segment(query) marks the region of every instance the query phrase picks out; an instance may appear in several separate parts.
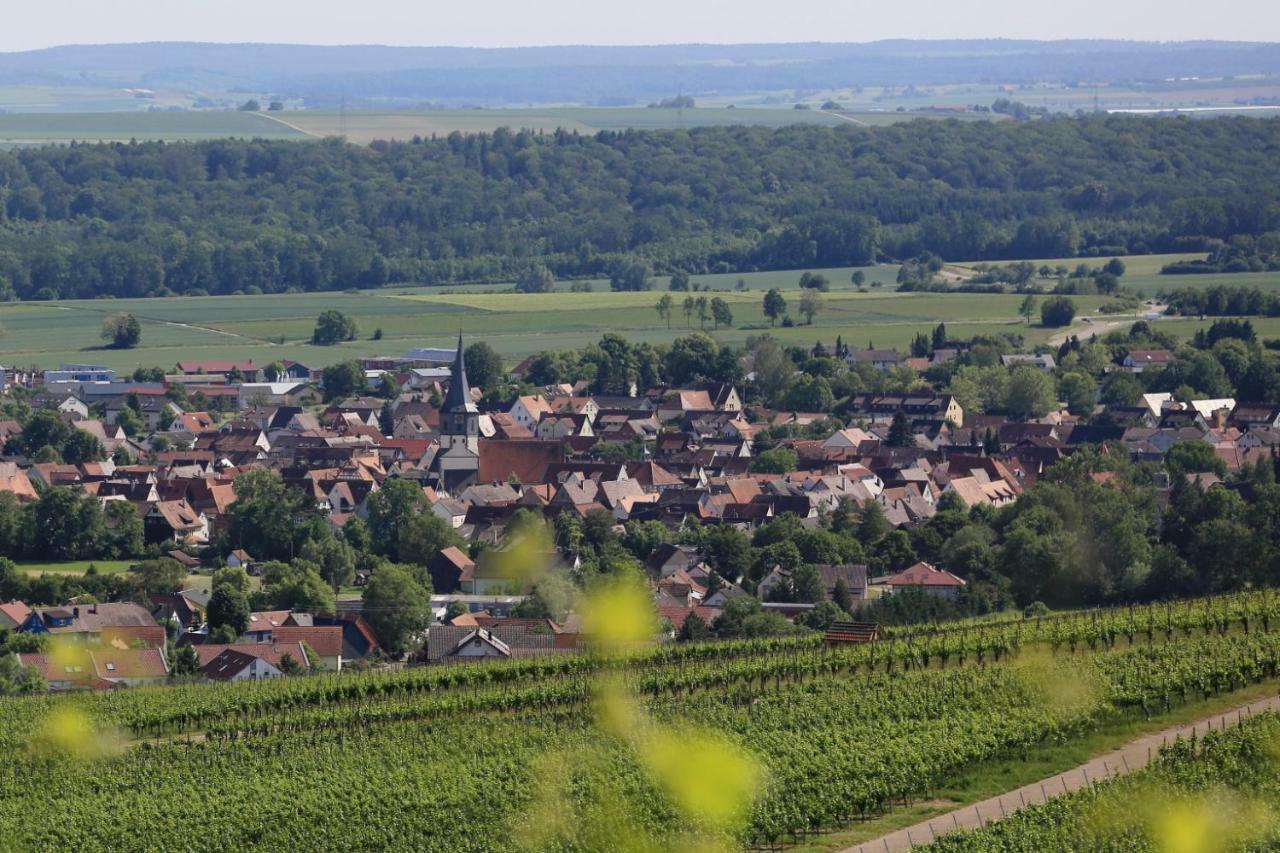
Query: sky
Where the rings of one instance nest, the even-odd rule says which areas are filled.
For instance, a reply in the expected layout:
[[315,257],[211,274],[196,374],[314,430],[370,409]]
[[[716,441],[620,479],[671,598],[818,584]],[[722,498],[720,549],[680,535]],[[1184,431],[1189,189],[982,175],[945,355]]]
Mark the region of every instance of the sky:
[[0,32],[0,51],[27,50],[57,45],[154,41],[264,42],[318,44],[446,45],[488,47],[579,44],[628,45],[697,42],[720,43],[821,41],[868,41],[886,38],[963,38],[996,37],[1049,39],[1095,37],[1153,40],[1210,39],[1280,41],[1280,15],[1273,0],[1219,0],[1209,3],[1180,0],[965,0],[712,0],[489,0],[465,4],[452,0],[70,0],[12,1],[5,11]]

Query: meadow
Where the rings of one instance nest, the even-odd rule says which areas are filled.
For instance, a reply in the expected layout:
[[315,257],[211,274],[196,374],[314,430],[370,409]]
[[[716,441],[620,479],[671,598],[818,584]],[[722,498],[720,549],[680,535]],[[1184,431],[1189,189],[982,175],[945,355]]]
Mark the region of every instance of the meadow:
[[[49,368],[65,362],[91,362],[128,370],[141,366],[171,366],[181,359],[250,358],[261,364],[288,358],[316,368],[358,356],[397,355],[414,346],[449,345],[460,331],[471,339],[484,339],[510,361],[550,348],[579,348],[611,331],[655,343],[667,343],[700,327],[680,309],[684,294],[674,294],[676,306],[669,323],[653,308],[663,292],[613,293],[605,281],[594,281],[592,293],[570,293],[568,281],[558,283],[556,293],[513,295],[508,284],[425,287],[396,286],[373,291],[11,303],[0,305],[0,366]],[[851,283],[852,268],[820,270],[832,283],[811,326],[798,314],[800,272],[784,271],[697,276],[695,282],[730,304],[735,325],[717,329],[709,321],[704,329],[721,341],[737,343],[766,332],[789,344],[833,343],[837,335],[855,346],[907,348],[916,334],[944,321],[952,335],[1012,333],[1023,335],[1028,346],[1045,343],[1060,331],[1027,324],[1017,313],[1023,297],[1015,294],[899,293],[893,290],[896,266],[862,268],[867,281],[860,293]],[[1225,283],[1280,288],[1280,274],[1160,276],[1154,272],[1172,256],[1130,258],[1123,288],[1153,298],[1157,290]],[[309,343],[316,316],[331,308],[354,317],[360,330],[357,340],[325,348]],[[142,346],[131,351],[105,348],[98,332],[106,316],[131,312],[143,324]],[[762,309],[762,292],[775,287],[784,291],[795,326],[771,326]],[[1096,310],[1111,299],[1103,296],[1077,296],[1077,326],[1085,328],[1083,317],[1103,318]],[[1208,322],[1195,319],[1161,319],[1161,327],[1184,338]],[[1263,336],[1280,336],[1280,319],[1259,318],[1254,324]]]

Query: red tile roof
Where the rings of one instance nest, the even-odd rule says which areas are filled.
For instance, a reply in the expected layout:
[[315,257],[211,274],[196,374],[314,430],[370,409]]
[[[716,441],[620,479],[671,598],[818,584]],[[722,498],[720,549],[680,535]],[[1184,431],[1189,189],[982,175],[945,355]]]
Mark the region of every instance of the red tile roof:
[[241,643],[237,644],[209,644],[194,646],[202,668],[224,651],[230,650],[262,659],[278,669],[285,654],[290,655],[301,667],[306,668],[308,664],[305,653],[299,643],[287,643],[264,644]]
[[890,586],[960,587],[966,585],[964,580],[946,570],[939,569],[925,562],[918,563],[887,579],[886,583]]
[[320,657],[340,657],[343,649],[343,629],[339,626],[317,626],[315,627],[282,627],[275,630],[273,636],[276,641],[283,644],[305,643]]

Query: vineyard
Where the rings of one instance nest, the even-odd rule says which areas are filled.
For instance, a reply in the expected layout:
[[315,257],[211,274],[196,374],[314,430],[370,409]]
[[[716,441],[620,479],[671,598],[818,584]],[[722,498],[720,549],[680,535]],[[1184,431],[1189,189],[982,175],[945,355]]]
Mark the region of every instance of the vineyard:
[[655,784],[651,767],[606,719],[603,683],[629,697],[652,724],[680,741],[679,759],[695,777],[708,732],[732,744],[760,766],[758,793],[721,839],[733,846],[771,846],[878,815],[892,805],[926,797],[959,770],[1077,738],[1108,720],[1156,715],[1184,703],[1277,678],[1280,647],[1280,596],[1261,592],[1121,610],[917,628],[872,645],[826,648],[816,636],[648,648],[616,653],[225,685],[201,685],[0,701],[0,745],[9,759],[0,769],[0,836],[17,849],[160,849],[257,849],[301,847],[372,850],[617,849],[620,836],[648,840],[634,849],[676,849],[706,823],[673,792]]
[[1280,825],[1273,807],[1280,795],[1280,717],[1270,714],[1254,718],[1234,729],[1207,733],[1202,739],[1180,740],[1163,749],[1158,761],[1144,771],[1119,779],[1097,783],[1076,793],[1034,806],[981,830],[948,836],[926,848],[935,853],[974,853],[997,850],[1124,851],[1272,849],[1280,842]]

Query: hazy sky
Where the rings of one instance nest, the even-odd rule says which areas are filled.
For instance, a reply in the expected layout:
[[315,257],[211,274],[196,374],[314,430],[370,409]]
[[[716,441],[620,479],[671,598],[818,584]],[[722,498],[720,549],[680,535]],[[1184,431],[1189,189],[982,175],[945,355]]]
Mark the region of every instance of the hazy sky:
[[642,44],[692,42],[864,41],[886,38],[962,38],[992,36],[1040,38],[1103,37],[1155,40],[1211,39],[1280,40],[1280,15],[1275,0],[1220,0],[1211,4],[1186,0],[960,0],[895,0],[642,0],[482,0],[468,3],[455,0],[60,0],[10,1],[0,21],[0,51],[21,50],[62,44],[179,40],[295,43],[496,46],[564,44]]

